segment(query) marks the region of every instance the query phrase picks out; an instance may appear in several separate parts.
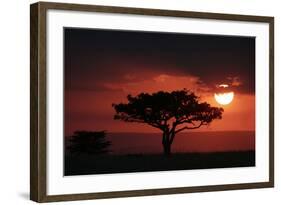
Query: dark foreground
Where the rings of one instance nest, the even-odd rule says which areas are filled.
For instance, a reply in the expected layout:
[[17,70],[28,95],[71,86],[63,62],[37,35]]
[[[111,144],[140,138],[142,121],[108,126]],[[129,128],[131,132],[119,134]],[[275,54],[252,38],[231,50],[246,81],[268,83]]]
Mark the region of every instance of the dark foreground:
[[179,170],[200,169],[217,168],[242,167],[255,166],[255,151],[243,151],[241,152],[226,152],[204,153],[175,153],[168,157],[159,154],[143,155],[102,155],[98,156],[80,155],[70,156],[72,155],[65,156],[65,176],[74,175],[96,174],[119,173],[137,172],[154,171],[162,171]]

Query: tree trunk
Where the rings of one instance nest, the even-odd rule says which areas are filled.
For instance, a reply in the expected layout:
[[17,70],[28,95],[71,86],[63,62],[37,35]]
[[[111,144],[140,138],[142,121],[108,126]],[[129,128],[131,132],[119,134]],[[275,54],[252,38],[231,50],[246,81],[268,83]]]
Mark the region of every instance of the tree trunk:
[[171,152],[171,144],[169,138],[170,138],[169,133],[168,131],[167,133],[165,132],[164,131],[162,140],[163,150],[163,154],[166,156],[170,156]]
[[165,156],[170,156],[171,152],[171,144],[168,143],[168,144],[163,145],[163,151]]

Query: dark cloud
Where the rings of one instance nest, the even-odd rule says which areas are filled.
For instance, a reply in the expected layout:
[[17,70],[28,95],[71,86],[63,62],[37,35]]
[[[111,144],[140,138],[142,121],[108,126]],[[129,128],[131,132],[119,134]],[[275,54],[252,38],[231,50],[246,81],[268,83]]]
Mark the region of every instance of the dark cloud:
[[112,88],[104,86],[107,83],[134,82],[156,77],[161,74],[183,76],[197,76],[205,85],[215,89],[216,84],[227,83],[240,92],[253,94],[255,91],[255,39],[248,37],[238,37],[206,35],[179,34],[148,32],[117,31],[109,30],[95,30],[66,28],[64,33],[65,45],[65,85],[66,89],[90,89],[99,90]]

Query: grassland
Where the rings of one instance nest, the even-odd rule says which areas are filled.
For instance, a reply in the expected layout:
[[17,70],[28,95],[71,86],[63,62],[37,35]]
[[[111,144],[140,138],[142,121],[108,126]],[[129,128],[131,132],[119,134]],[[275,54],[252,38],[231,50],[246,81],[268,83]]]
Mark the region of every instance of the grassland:
[[158,171],[184,170],[218,168],[241,167],[255,166],[255,151],[236,151],[234,152],[224,152],[202,153],[174,153],[168,157],[161,154],[150,154],[120,155],[96,155],[92,156],[83,154],[79,155],[71,155],[69,154],[65,156],[64,171],[66,176],[75,175],[98,174],[121,173],[137,172]]

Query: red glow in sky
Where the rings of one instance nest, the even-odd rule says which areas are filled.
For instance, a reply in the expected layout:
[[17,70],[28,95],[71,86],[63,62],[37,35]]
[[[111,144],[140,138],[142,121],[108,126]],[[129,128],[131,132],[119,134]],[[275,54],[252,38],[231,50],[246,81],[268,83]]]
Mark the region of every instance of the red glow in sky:
[[108,83],[104,83],[105,90],[94,91],[94,90],[79,91],[75,90],[65,92],[65,109],[68,117],[66,120],[66,131],[69,134],[78,129],[93,130],[107,130],[110,132],[157,132],[158,130],[152,127],[136,123],[127,123],[113,120],[114,110],[112,107],[112,103],[126,102],[126,96],[129,94],[136,95],[139,93],[144,91],[150,93],[156,92],[160,90],[170,91],[175,90],[179,90],[184,88],[188,88],[200,96],[202,102],[206,101],[213,106],[222,107],[224,108],[223,119],[212,122],[210,126],[200,128],[197,131],[249,130],[255,130],[255,99],[254,95],[240,93],[236,91],[234,101],[225,106],[218,104],[214,99],[213,93],[210,88],[202,83],[198,77],[190,76],[171,76],[164,74],[160,74],[145,80],[132,82],[128,82]]
[[[113,119],[115,112],[112,106],[113,103],[127,102],[126,97],[130,94],[134,96],[142,92],[151,93],[161,91],[170,91],[186,89],[190,90],[200,97],[200,101],[209,103],[213,106],[225,108],[221,120],[214,120],[210,125],[193,130],[199,132],[226,131],[255,131],[255,39],[246,37],[232,37],[200,35],[192,35],[144,32],[73,29],[65,29],[65,66],[64,70],[65,84],[64,119],[66,136],[70,135],[77,130],[105,130],[109,133],[158,133],[162,131],[144,124],[118,121]],[[214,98],[217,86],[223,84],[230,85],[226,88],[235,93],[233,101],[227,105],[218,104]],[[253,149],[254,141],[254,135],[253,140],[249,145],[249,149]],[[241,150],[243,144],[240,139]],[[224,141],[225,145],[231,141]]]

